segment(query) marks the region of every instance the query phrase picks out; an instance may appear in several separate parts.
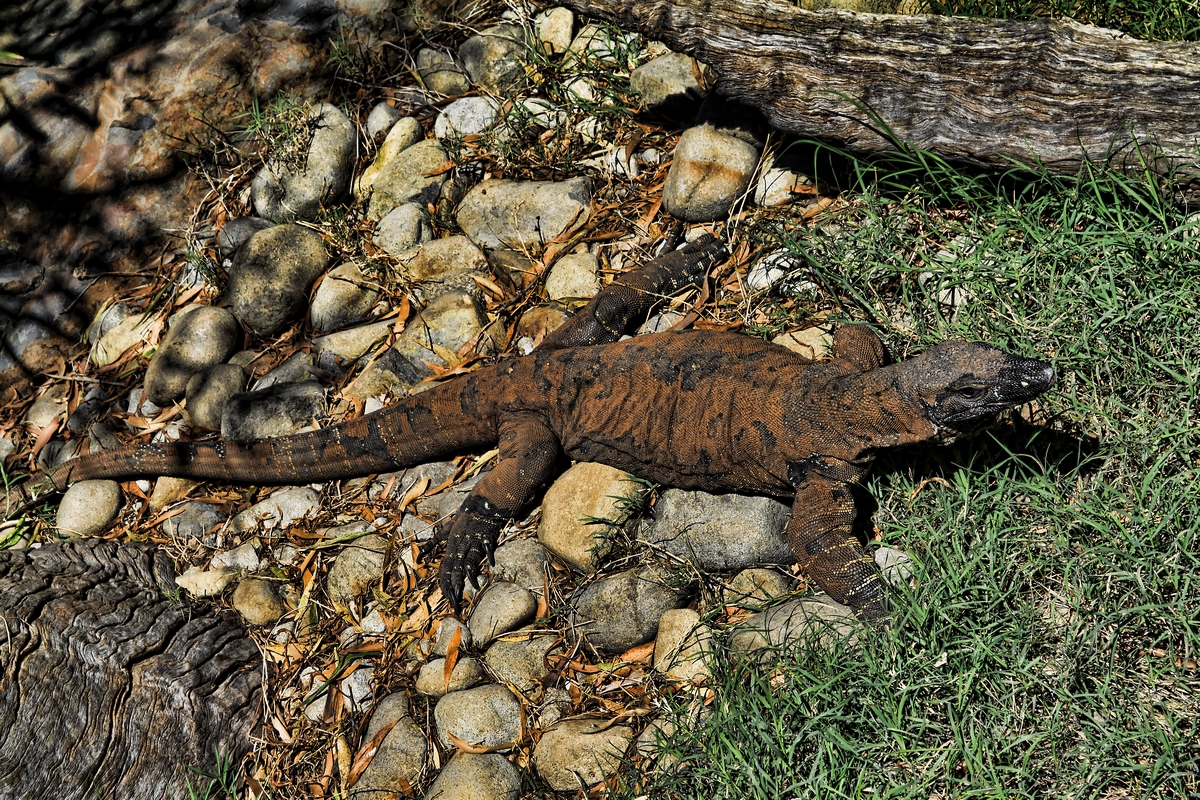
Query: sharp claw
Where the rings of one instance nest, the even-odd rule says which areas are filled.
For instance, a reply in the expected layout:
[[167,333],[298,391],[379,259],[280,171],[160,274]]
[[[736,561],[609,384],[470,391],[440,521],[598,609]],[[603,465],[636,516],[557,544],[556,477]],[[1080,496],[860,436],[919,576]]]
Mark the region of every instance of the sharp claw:
[[484,540],[484,552],[490,567],[495,567],[495,542],[490,538]]

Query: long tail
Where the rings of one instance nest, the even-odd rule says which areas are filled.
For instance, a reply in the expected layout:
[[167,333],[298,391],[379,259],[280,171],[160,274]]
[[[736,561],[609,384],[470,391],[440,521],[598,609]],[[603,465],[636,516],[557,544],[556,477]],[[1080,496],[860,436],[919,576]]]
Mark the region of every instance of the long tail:
[[61,466],[50,478],[59,492],[73,481],[101,478],[121,480],[167,476],[263,485],[305,483],[368,475],[445,458],[461,450],[496,443],[497,433],[493,410],[472,404],[469,399],[479,396],[465,387],[473,381],[474,374],[465,380],[455,380],[406,399],[372,414],[315,431],[253,442],[218,441],[205,443],[189,442],[142,444],[84,456]]

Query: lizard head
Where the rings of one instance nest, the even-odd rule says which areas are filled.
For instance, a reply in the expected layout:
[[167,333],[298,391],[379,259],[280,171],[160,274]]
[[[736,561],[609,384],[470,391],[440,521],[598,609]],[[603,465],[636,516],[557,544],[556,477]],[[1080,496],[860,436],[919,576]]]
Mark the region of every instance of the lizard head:
[[1056,377],[1052,365],[1039,360],[1020,357],[986,344],[955,341],[947,341],[904,363],[902,381],[917,398],[941,441],[947,442],[974,431],[991,422],[999,412],[1029,402],[1051,387]]

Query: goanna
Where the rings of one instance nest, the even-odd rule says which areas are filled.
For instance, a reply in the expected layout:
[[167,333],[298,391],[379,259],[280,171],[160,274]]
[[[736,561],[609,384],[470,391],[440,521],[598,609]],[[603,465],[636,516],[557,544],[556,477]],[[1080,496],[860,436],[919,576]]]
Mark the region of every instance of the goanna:
[[603,463],[668,487],[789,498],[793,509],[785,533],[803,571],[834,598],[867,619],[885,615],[886,601],[880,573],[853,532],[855,505],[851,491],[881,449],[950,440],[993,419],[998,412],[1033,399],[1051,386],[1055,373],[1048,363],[1013,355],[986,344],[947,341],[910,360],[887,366],[881,341],[865,326],[845,325],[834,334],[831,359],[813,361],[753,337],[728,332],[667,332],[617,341],[629,323],[662,296],[698,279],[727,252],[719,241],[706,237],[641,267],[600,292],[586,308],[550,335],[538,350],[455,378],[369,415],[312,432],[254,442],[172,443],[145,444],[85,456],[63,466],[51,477],[60,490],[73,480],[100,478],[129,479],[162,475],[262,484],[308,483],[384,472],[498,445],[499,457],[463,503],[450,526],[439,578],[443,594],[458,612],[465,578],[474,584],[484,558],[489,560],[505,522],[523,515],[566,458]]

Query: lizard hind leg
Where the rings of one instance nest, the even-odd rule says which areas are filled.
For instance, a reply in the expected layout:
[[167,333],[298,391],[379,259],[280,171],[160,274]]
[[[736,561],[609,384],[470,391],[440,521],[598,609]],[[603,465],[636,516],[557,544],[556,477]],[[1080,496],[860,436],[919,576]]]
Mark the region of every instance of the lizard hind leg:
[[494,565],[494,550],[499,536],[507,520],[520,516],[530,503],[538,489],[553,476],[562,452],[558,438],[543,421],[528,415],[520,415],[500,421],[499,458],[493,469],[480,480],[457,512],[447,535],[446,550],[439,572],[439,587],[457,615],[460,611],[464,580],[478,588],[477,576],[484,557]]
[[866,371],[882,367],[886,362],[886,356],[882,342],[879,337],[870,327],[860,324],[841,325],[834,333],[831,353],[834,358],[848,363],[858,371]]

